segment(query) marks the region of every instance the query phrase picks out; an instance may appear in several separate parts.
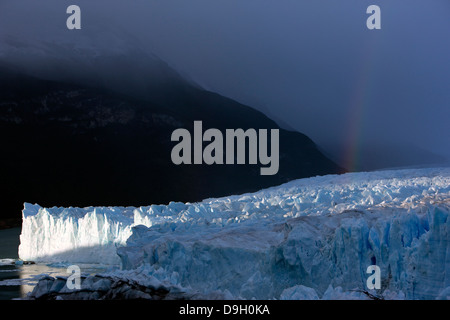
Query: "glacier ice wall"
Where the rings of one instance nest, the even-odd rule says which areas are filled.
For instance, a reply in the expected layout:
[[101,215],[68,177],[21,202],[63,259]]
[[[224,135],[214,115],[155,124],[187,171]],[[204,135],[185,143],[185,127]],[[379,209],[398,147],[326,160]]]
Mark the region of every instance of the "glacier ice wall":
[[450,222],[449,215],[450,201],[436,206],[425,205],[415,212],[406,209],[358,211],[353,210],[334,215],[291,218],[283,222],[267,223],[245,222],[230,228],[208,227],[174,232],[165,228],[136,227],[126,246],[118,249],[125,268],[130,269],[146,266],[149,271],[163,269],[167,274],[177,278],[180,285],[203,293],[216,290],[228,291],[235,297],[265,299],[279,298],[285,289],[301,285],[314,289],[322,297],[329,287],[335,288],[340,287],[347,291],[367,291],[367,266],[378,265],[381,270],[381,289],[375,293],[381,297],[384,291],[396,292],[408,299],[435,299],[445,288],[450,287]]
[[131,234],[131,227],[133,220],[131,209],[123,208],[43,208],[38,205],[24,204],[22,230],[20,237],[19,257],[24,260],[52,262],[71,262],[113,264],[119,262],[116,253],[116,246],[123,245]]
[[366,289],[367,267],[375,263],[381,270],[382,288],[372,294],[388,297],[414,299],[434,299],[450,291],[450,168],[398,170],[325,176],[298,180],[254,193],[207,200],[197,203],[176,203],[135,208],[42,208],[36,205],[25,204],[19,253],[21,258],[29,260],[110,263],[120,263],[125,270],[141,270],[150,277],[157,277],[178,286],[206,294],[218,290],[234,297],[254,298],[336,297],[346,291],[347,296],[360,297]]
[[120,260],[116,252],[116,248],[124,245],[132,232],[132,227],[138,225],[151,226],[155,224],[171,221],[175,219],[178,213],[183,213],[188,206],[184,204],[172,202],[168,206],[156,205],[138,208],[130,207],[106,207],[66,208],[60,207],[44,208],[36,204],[25,203],[22,213],[22,229],[20,237],[19,254],[20,259],[42,262],[64,262],[110,264],[119,264]]

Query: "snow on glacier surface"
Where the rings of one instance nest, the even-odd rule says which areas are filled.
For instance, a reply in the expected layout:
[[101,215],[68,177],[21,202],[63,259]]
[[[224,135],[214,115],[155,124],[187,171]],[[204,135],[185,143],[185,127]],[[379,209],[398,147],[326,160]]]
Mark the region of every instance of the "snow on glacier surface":
[[450,219],[448,219],[450,199],[450,168],[434,168],[384,171],[323,176],[298,180],[254,193],[205,200],[198,203],[178,203],[140,207],[43,208],[37,205],[25,204],[19,256],[24,260],[102,263],[121,263],[123,270],[145,270],[146,274],[198,292],[206,293],[218,290],[234,297],[295,299],[301,297],[334,297],[345,291],[351,297],[360,297],[366,286],[366,268],[374,263],[381,268],[382,291],[385,296],[411,298],[436,298],[450,289]]

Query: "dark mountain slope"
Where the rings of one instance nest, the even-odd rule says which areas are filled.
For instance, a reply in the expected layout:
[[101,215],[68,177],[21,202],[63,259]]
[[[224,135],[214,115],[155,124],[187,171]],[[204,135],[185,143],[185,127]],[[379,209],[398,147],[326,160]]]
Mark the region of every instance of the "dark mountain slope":
[[174,165],[170,157],[172,148],[176,143],[170,141],[171,133],[178,128],[185,128],[193,133],[193,120],[203,120],[203,130],[209,128],[228,129],[241,128],[279,128],[276,123],[257,111],[220,95],[200,89],[182,81],[163,84],[145,96],[119,94],[110,90],[35,78],[1,68],[0,73],[0,144],[2,152],[0,163],[0,192],[3,200],[2,217],[12,216],[19,217],[23,202],[39,203],[44,206],[85,206],[94,205],[135,206],[174,201],[194,202],[206,198],[248,192],[283,183],[293,179],[341,172],[340,168],[320,153],[314,143],[305,135],[280,129],[280,166],[278,174],[271,176],[260,176],[260,165]]

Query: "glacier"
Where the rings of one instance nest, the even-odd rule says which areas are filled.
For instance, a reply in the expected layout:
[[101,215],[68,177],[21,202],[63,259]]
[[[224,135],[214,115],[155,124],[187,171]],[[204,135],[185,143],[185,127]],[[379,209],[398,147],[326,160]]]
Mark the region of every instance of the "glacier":
[[[103,283],[105,279],[132,279],[146,283],[157,283],[167,291],[173,290],[178,298],[182,291],[186,297],[257,299],[450,299],[450,168],[427,168],[378,171],[322,176],[292,181],[282,185],[252,193],[205,200],[197,203],[172,202],[167,205],[132,207],[46,208],[25,203],[19,255],[20,259],[47,262],[88,263],[120,265],[120,269],[109,274],[88,277],[84,284]],[[372,264],[380,267],[381,289],[367,289],[367,269]],[[38,292],[53,285],[36,286]]]

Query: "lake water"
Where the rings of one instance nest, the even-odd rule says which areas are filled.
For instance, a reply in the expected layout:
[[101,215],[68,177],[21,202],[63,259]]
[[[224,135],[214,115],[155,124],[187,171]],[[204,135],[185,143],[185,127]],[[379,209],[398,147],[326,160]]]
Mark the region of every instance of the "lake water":
[[[53,277],[58,276],[64,276],[66,277],[70,275],[67,271],[68,264],[51,264],[39,263],[27,265],[17,265],[14,263],[18,258],[18,247],[20,243],[20,238],[21,228],[12,228],[10,229],[0,230],[0,300],[8,300],[26,297],[27,293],[32,291],[38,280],[44,273]],[[91,265],[79,265],[83,274],[92,274],[101,272],[106,270],[105,266]]]

